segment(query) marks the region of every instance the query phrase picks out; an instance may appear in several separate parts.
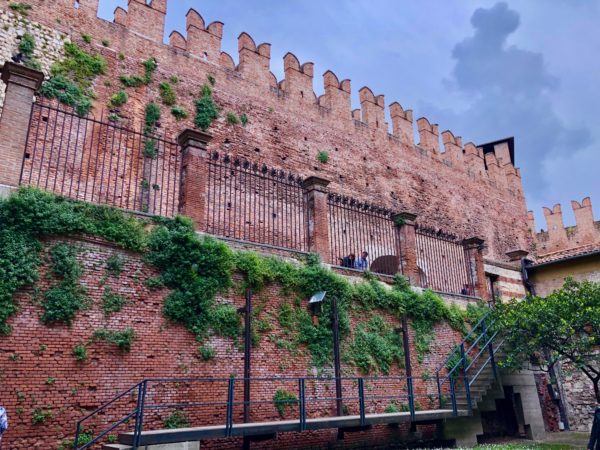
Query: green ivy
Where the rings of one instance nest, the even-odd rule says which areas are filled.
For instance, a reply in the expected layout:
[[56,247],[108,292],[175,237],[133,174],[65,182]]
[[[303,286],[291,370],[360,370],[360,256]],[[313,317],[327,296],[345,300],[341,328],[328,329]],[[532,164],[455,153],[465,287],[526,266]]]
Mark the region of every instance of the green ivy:
[[292,393],[282,389],[276,391],[273,397],[273,401],[276,408],[280,417],[283,418],[288,408],[298,404],[298,400],[296,396]]
[[107,273],[117,278],[120,277],[124,267],[125,261],[124,257],[120,255],[115,253],[109,257],[106,261],[106,265],[105,266]]
[[386,375],[390,372],[391,368],[394,363],[402,366],[403,356],[403,351],[401,335],[385,322],[381,316],[375,315],[369,321],[367,325],[363,324],[359,324],[354,333],[353,340],[347,353],[348,358],[362,373],[367,374],[380,372]]
[[145,112],[145,121],[144,134],[147,136],[151,134],[155,131],[157,123],[160,119],[161,116],[160,107],[156,104],[152,102],[146,105]]
[[128,94],[124,91],[122,90],[112,96],[109,101],[109,107],[113,108],[117,108],[125,104],[128,100]]
[[157,141],[156,139],[149,138],[145,143],[144,146],[144,151],[143,153],[146,158],[154,159],[158,156]]
[[169,106],[174,106],[176,102],[176,95],[174,90],[170,82],[165,81],[159,84],[159,90],[160,94],[163,104]]
[[46,324],[63,323],[70,325],[78,311],[86,308],[89,304],[85,289],[80,285],[79,280],[81,273],[81,269],[76,257],[78,249],[71,245],[62,243],[55,246],[51,249],[51,270],[52,274],[60,279],[59,283],[52,287],[46,291],[43,306],[44,311],[40,319]]
[[30,10],[31,10],[32,6],[29,4],[21,2],[9,2],[9,7],[11,10],[24,16],[28,16]]
[[167,429],[173,429],[186,428],[190,426],[189,420],[183,411],[177,410],[165,418],[164,423],[164,427]]
[[[144,249],[146,239],[142,222],[113,208],[72,201],[26,186],[7,198],[0,201],[0,221],[3,225],[0,231],[0,334],[10,334],[10,328],[6,321],[15,314],[19,308],[13,294],[19,289],[35,283],[38,278],[38,270],[41,260],[39,255],[42,247],[39,239],[44,236],[83,234],[98,236],[119,245],[124,248],[139,251]],[[46,316],[51,322],[53,317],[69,317],[62,314],[66,311],[59,307],[61,298],[67,297],[71,305],[78,306],[81,294],[80,288],[60,289],[67,286],[57,285],[52,292],[46,293],[45,309],[52,310]],[[55,258],[59,259],[57,250]]]
[[132,344],[135,338],[135,331],[131,328],[127,328],[121,331],[114,331],[106,329],[99,329],[94,332],[91,338],[92,342],[102,341],[108,343],[116,345],[121,351],[129,352]]
[[18,48],[19,50],[24,56],[29,57],[33,56],[34,51],[36,46],[36,41],[34,36],[30,32],[26,32],[21,38]]
[[56,99],[63,104],[74,107],[78,115],[83,116],[90,112],[95,94],[93,90],[93,82],[98,76],[106,73],[107,67],[107,62],[102,56],[89,54],[73,43],[65,43],[64,47],[65,53],[65,58],[51,67],[51,78],[44,82],[40,90],[41,95],[47,98]]
[[[144,67],[144,76],[136,75],[129,76],[123,75],[118,78],[124,86],[129,87],[139,87],[145,85],[149,85],[153,79],[153,75],[156,70],[158,66],[157,60],[152,57],[142,63]],[[124,60],[124,54],[122,58],[121,57],[122,54],[119,54],[119,59]]]
[[195,127],[206,130],[211,126],[212,122],[219,117],[219,110],[212,97],[212,90],[209,85],[204,84],[202,88],[200,98],[196,100],[195,104],[196,114],[194,120]]
[[120,295],[113,292],[111,288],[107,286],[104,291],[102,299],[102,303],[101,307],[106,317],[108,317],[112,314],[121,311],[123,307],[127,304],[127,299]]
[[75,345],[72,352],[74,357],[76,361],[83,363],[84,362],[88,360],[87,347],[83,344],[79,344]]
[[223,292],[231,286],[231,277],[233,269],[233,253],[225,244],[209,237],[198,238],[191,222],[188,218],[178,217],[172,220],[157,218],[157,225],[149,236],[147,261],[161,270],[161,278],[164,284],[173,290],[165,300],[163,310],[166,317],[174,322],[183,324],[201,340],[212,325],[228,335],[232,335],[234,328],[231,312],[232,308],[214,306],[214,297],[219,292]]
[[171,113],[175,118],[178,121],[183,120],[188,118],[188,113],[183,107],[175,105],[171,110]]

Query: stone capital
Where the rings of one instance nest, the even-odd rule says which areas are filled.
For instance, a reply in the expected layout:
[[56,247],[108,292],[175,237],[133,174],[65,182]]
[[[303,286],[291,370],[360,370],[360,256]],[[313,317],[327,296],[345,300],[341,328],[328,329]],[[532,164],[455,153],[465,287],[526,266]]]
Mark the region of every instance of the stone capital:
[[471,249],[483,249],[485,241],[483,239],[476,237],[471,237],[473,238],[468,238],[463,240],[462,243],[466,248]]
[[32,90],[32,91],[36,91],[40,88],[44,78],[44,74],[41,72],[13,62],[5,62],[2,72],[1,80],[8,85],[9,84],[16,84]]
[[212,135],[202,131],[191,129],[186,129],[179,134],[177,141],[183,152],[190,148],[197,149],[206,152],[208,143],[212,140],[213,136]]
[[519,261],[527,256],[528,256],[529,252],[525,250],[517,249],[505,253],[509,257],[510,261]]
[[406,212],[401,212],[393,215],[392,220],[396,223],[402,223],[402,222],[407,225],[414,225],[415,221],[417,217],[417,214],[410,212],[404,211]]
[[327,192],[327,188],[330,183],[328,180],[314,176],[311,176],[303,181],[301,185],[304,190],[310,191]]

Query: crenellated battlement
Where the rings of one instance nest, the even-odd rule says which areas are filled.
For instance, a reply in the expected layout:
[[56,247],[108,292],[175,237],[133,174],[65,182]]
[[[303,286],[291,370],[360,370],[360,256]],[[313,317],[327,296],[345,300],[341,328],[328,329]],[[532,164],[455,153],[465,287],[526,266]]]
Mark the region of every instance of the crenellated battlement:
[[529,226],[537,245],[537,256],[540,257],[556,252],[562,252],[566,250],[574,250],[580,248],[587,248],[591,246],[596,246],[600,248],[600,221],[595,221],[592,208],[592,203],[590,197],[586,197],[581,202],[575,201],[571,201],[571,205],[577,225],[569,227],[564,226],[562,206],[556,203],[552,208],[544,207],[543,211],[546,223],[546,229],[536,233],[536,226],[533,212],[529,210],[528,215]]
[[[278,82],[270,67],[271,43],[257,44],[249,33],[243,31],[238,37],[238,65],[233,57],[221,50],[224,24],[218,20],[208,24],[200,13],[192,8],[186,14],[186,29],[185,34],[175,30],[169,34],[168,46],[174,50],[218,66],[227,71],[236,72],[244,79],[252,82],[266,91],[277,92],[292,109],[314,106],[315,111],[326,112],[329,120],[339,128],[346,129],[354,124],[358,131],[370,130],[375,133],[392,134],[391,143],[414,147],[414,126],[412,110],[403,108],[397,101],[390,104],[391,130],[386,118],[384,95],[376,95],[366,86],[359,89],[360,109],[351,109],[351,81],[347,79],[340,81],[334,72],[327,70],[323,75],[324,94],[317,98],[313,87],[314,66],[312,62],[301,63],[291,51],[283,57],[284,79]],[[443,153],[440,147],[439,126],[423,116],[416,121],[417,132],[419,136],[418,147],[425,150],[434,158],[453,168],[490,181],[493,185],[505,187],[521,195],[520,175],[514,164],[506,144],[497,146],[492,152],[480,152],[474,144],[466,144],[463,149],[462,139],[448,130],[442,133]],[[168,4],[166,0],[128,0],[127,11],[119,6],[114,13],[114,24],[121,26],[143,38],[162,44],[165,28],[165,19]],[[79,13],[96,16],[98,0],[79,1]],[[69,0],[59,0],[66,6],[74,7]],[[46,6],[42,0],[36,0],[40,7]]]
[[[477,191],[486,196],[497,198],[510,209],[519,211],[527,240],[525,209],[520,173],[514,164],[514,144],[506,140],[484,145],[465,143],[456,130],[446,130],[440,135],[439,126],[423,116],[415,122],[412,109],[394,100],[388,105],[390,124],[386,119],[385,96],[364,85],[358,90],[359,108],[353,108],[351,82],[328,69],[323,74],[323,95],[315,95],[313,62],[300,60],[294,53],[288,52],[283,56],[284,79],[278,80],[271,70],[271,43],[258,43],[247,31],[238,35],[238,56],[222,51],[224,24],[219,21],[208,22],[196,9],[190,9],[185,16],[185,31],[172,31],[164,43],[167,0],[129,0],[127,8],[116,8],[113,23],[95,17],[99,0],[81,0],[77,9],[70,0],[59,0],[51,5],[46,0],[27,0],[32,6],[29,17],[71,36],[72,40],[107,56],[111,73],[98,81],[96,107],[102,109],[118,87],[113,84],[122,75],[129,76],[141,70],[140,62],[154,56],[158,62],[156,81],[164,81],[176,74],[180,81],[174,86],[178,103],[188,114],[187,123],[174,121],[166,108],[161,119],[163,130],[170,132],[192,124],[195,96],[209,75],[216,80],[214,89],[216,103],[227,113],[246,114],[250,125],[241,130],[227,126],[222,118],[213,123],[217,146],[233,140],[252,146],[245,154],[258,153],[267,160],[275,158],[292,165],[301,166],[344,183],[351,179],[347,188],[359,191],[365,188],[383,195],[400,208],[409,207],[423,197],[419,189],[438,189],[436,195],[441,201],[452,193],[454,186],[460,186],[463,192]],[[145,106],[150,101],[161,102],[156,82],[143,89],[128,91],[130,99],[123,109],[124,115],[136,122],[142,117]],[[408,172],[416,179],[411,183],[410,197],[398,195],[405,187],[385,185],[391,174],[405,177]],[[327,151],[332,158],[332,163],[317,165],[314,158],[319,151]],[[91,45],[81,42],[80,35],[82,30],[94,37]],[[445,207],[431,204],[431,214],[440,215]],[[0,8],[8,10],[8,0],[0,0]],[[436,180],[446,178],[453,181],[438,184]],[[273,138],[273,143],[253,142]],[[105,39],[110,45],[99,45]]]

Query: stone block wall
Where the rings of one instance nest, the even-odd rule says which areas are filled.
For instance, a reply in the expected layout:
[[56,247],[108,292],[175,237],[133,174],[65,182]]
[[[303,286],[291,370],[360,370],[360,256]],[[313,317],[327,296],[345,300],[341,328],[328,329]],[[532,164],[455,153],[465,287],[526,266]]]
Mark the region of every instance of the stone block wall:
[[[44,74],[49,75],[51,67],[53,63],[62,59],[64,55],[64,43],[69,41],[66,34],[46,26],[23,17],[7,9],[0,11],[0,65],[6,61],[10,61],[12,57],[18,53],[18,49],[21,39],[25,33],[29,33],[35,38],[36,46],[33,56],[40,64]],[[0,80],[0,115],[3,107],[6,85]]]

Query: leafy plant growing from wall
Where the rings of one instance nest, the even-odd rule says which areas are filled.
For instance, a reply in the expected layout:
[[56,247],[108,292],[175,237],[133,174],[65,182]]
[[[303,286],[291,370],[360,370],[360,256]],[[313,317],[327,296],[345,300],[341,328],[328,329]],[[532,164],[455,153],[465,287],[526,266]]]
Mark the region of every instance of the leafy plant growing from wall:
[[324,151],[319,151],[317,154],[317,159],[320,163],[325,164],[329,161],[329,156],[328,152]]
[[164,427],[167,429],[176,429],[189,427],[190,423],[188,418],[183,411],[177,410],[165,418],[164,423]]
[[177,121],[180,121],[188,118],[189,114],[188,113],[183,107],[175,105],[171,110],[172,115],[174,116]]
[[18,48],[19,52],[23,55],[24,59],[24,65],[35,70],[41,70],[41,64],[33,57],[36,46],[36,41],[34,36],[31,33],[27,32],[21,37]]
[[32,8],[33,7],[29,4],[22,2],[10,2],[9,4],[9,8],[13,11],[24,16],[28,16],[29,12]]
[[104,291],[102,299],[102,303],[101,307],[106,317],[110,317],[114,313],[121,311],[123,307],[127,304],[127,299],[117,293],[113,292],[111,288],[107,286]]
[[74,357],[76,361],[82,363],[86,362],[88,358],[87,349],[85,345],[83,344],[78,344],[76,345],[75,345],[72,352]]
[[89,54],[73,43],[65,43],[64,47],[65,53],[65,58],[51,67],[51,77],[43,83],[40,92],[43,97],[57,100],[65,105],[74,107],[77,114],[81,116],[88,114],[92,106],[92,100],[95,96],[93,88],[93,83],[97,77],[106,73],[107,67],[106,61],[102,56]]
[[174,106],[176,102],[176,95],[174,90],[170,82],[166,81],[160,83],[159,88],[160,94],[163,104],[167,106]]
[[58,244],[52,248],[50,252],[51,258],[51,271],[54,276],[58,277],[61,281],[46,291],[43,306],[44,311],[41,318],[44,323],[51,324],[60,322],[70,325],[78,311],[84,309],[88,306],[89,302],[85,294],[85,289],[80,285],[79,280],[81,273],[81,269],[77,259],[77,248],[68,244]]
[[122,84],[127,87],[139,87],[145,85],[149,85],[153,80],[153,75],[158,67],[158,63],[155,58],[151,57],[143,62],[144,72],[143,76],[138,75],[126,76],[124,75],[119,77]]
[[121,90],[112,96],[111,97],[108,104],[109,108],[118,108],[124,105],[128,100],[128,95],[125,91]]
[[205,131],[211,126],[212,122],[219,117],[219,110],[213,99],[211,87],[206,84],[202,86],[200,98],[195,101],[196,114],[194,120],[195,126]]
[[131,328],[127,328],[121,331],[116,331],[105,329],[104,328],[95,330],[91,338],[92,342],[103,342],[115,345],[122,351],[129,352],[135,338],[135,331]]
[[278,389],[275,393],[273,397],[273,401],[276,408],[280,417],[283,418],[285,415],[287,410],[293,406],[298,404],[298,400],[296,396],[292,393],[285,390]]

